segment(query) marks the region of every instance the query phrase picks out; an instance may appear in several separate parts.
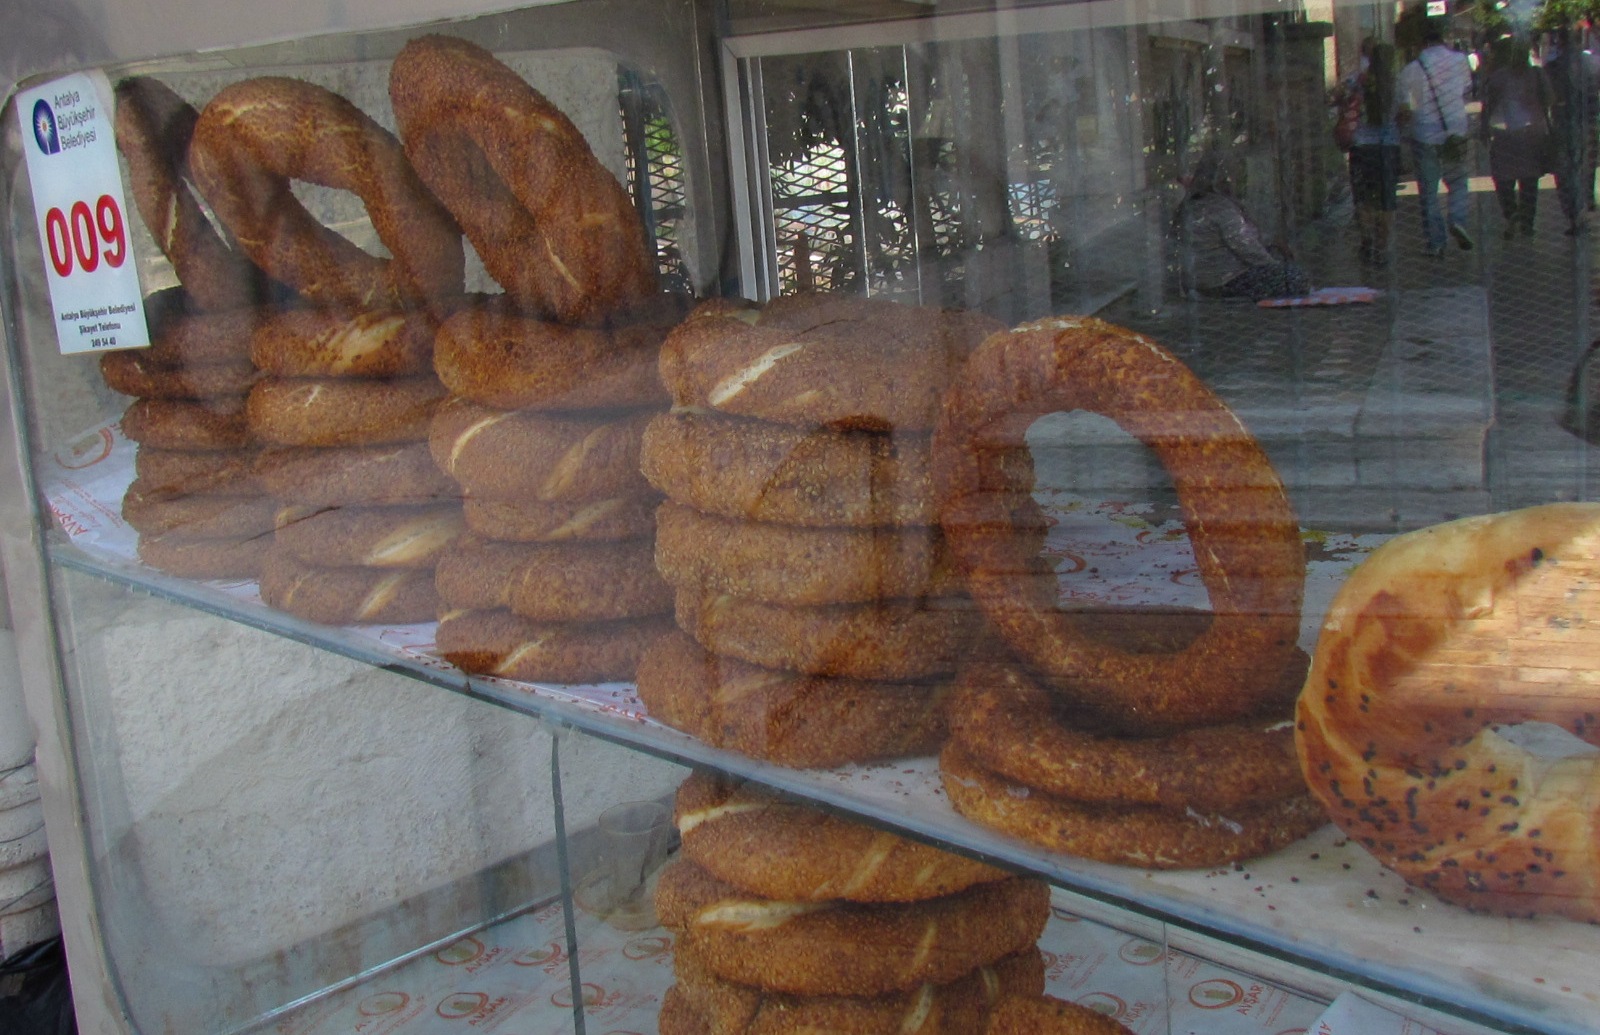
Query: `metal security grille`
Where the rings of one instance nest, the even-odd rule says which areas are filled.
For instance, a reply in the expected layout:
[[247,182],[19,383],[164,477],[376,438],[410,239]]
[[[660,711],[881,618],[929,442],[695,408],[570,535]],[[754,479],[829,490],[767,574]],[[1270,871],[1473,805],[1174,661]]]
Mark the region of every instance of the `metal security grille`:
[[683,152],[659,88],[642,82],[634,73],[623,71],[619,86],[620,110],[626,141],[627,186],[644,223],[647,239],[653,242],[659,271],[668,287],[687,291],[690,283],[683,249],[685,241],[686,188]]

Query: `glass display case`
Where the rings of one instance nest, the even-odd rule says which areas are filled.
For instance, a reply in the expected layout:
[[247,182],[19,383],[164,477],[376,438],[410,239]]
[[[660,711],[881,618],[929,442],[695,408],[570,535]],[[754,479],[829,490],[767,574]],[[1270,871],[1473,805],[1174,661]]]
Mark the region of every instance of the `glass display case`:
[[510,9],[422,2],[404,11],[304,1],[273,11],[207,10],[163,39],[124,2],[42,25],[4,109],[4,555],[80,1025],[87,1032],[874,1032],[1046,1031],[1079,1007],[1134,1032],[1600,1032],[1600,786],[1591,629],[1600,510],[1590,503],[1594,189],[1600,74],[1582,11],[1483,4],[585,0]]

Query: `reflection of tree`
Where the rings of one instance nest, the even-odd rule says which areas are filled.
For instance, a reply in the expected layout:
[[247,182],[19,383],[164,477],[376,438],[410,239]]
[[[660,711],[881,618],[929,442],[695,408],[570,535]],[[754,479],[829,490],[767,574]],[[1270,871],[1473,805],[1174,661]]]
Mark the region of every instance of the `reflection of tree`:
[[[864,273],[871,281],[901,273],[910,258],[910,230],[907,214],[912,210],[908,120],[903,63],[898,49],[809,54],[765,59],[762,68],[766,96],[768,152],[780,211],[786,197],[805,207],[827,206],[837,217],[810,226],[806,233],[829,255],[826,286],[853,289]],[[779,241],[780,254],[793,242]],[[858,268],[858,253],[866,268]]]

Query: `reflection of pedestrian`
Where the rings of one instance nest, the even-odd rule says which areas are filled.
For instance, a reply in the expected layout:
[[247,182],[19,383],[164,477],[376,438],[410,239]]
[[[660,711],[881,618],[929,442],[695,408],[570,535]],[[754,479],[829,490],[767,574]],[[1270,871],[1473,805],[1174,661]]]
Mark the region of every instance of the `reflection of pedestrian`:
[[1556,139],[1555,172],[1558,199],[1568,224],[1567,234],[1576,234],[1594,195],[1596,170],[1596,141],[1597,123],[1600,119],[1600,68],[1594,55],[1577,47],[1567,29],[1558,31],[1545,67],[1552,94],[1551,125]]
[[1185,266],[1189,286],[1204,296],[1253,300],[1306,295],[1312,287],[1300,266],[1276,254],[1263,243],[1259,231],[1232,193],[1231,179],[1225,162],[1218,152],[1207,152],[1198,159],[1185,181],[1188,192],[1177,214],[1187,248]]
[[[1467,156],[1469,139],[1466,100],[1471,88],[1471,68],[1466,56],[1445,46],[1441,27],[1431,19],[1423,29],[1424,50],[1400,72],[1401,120],[1409,135],[1414,156],[1428,255],[1443,255],[1447,231],[1464,250],[1474,246],[1465,225],[1469,215]],[[1441,180],[1448,191],[1449,222],[1438,208],[1438,190]]]
[[1541,70],[1531,65],[1529,43],[1506,38],[1495,44],[1492,70],[1483,84],[1483,127],[1488,140],[1490,172],[1501,211],[1506,222],[1505,237],[1510,238],[1518,232],[1530,237],[1534,230],[1539,177],[1545,172],[1545,158],[1549,135],[1550,90]]
[[1349,86],[1361,96],[1361,117],[1355,129],[1348,159],[1350,180],[1361,244],[1360,257],[1363,262],[1380,265],[1387,261],[1394,215],[1400,159],[1395,47],[1385,43],[1373,43],[1364,54],[1364,68]]

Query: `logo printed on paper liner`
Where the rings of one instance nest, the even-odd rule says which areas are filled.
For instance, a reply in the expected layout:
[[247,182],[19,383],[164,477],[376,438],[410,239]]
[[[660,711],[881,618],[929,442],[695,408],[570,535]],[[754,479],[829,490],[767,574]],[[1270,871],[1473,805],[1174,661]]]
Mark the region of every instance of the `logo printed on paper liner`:
[[542,947],[532,948],[523,951],[514,956],[511,961],[514,965],[528,967],[537,967],[552,963],[559,963],[566,960],[567,954],[559,943],[553,940]]
[[1120,1019],[1126,1016],[1128,1012],[1128,1006],[1125,1000],[1110,993],[1102,992],[1091,992],[1075,1000],[1077,1004],[1095,1012],[1114,1019]]
[[1161,962],[1165,955],[1163,948],[1154,943],[1140,939],[1135,939],[1124,943],[1118,950],[1118,957],[1123,961],[1134,965],[1145,966]]
[[387,991],[373,994],[361,1000],[357,1005],[358,1012],[363,1016],[374,1017],[394,1013],[404,1009],[410,1002],[409,994],[399,991]]
[[631,940],[623,946],[622,953],[627,959],[639,961],[650,959],[659,959],[672,954],[672,940],[664,936],[649,936]]
[[482,1011],[489,1003],[488,994],[481,992],[456,992],[448,995],[440,1002],[435,1011],[442,1019],[457,1020],[470,1017]]
[[467,936],[435,952],[433,957],[446,966],[458,966],[472,963],[484,954],[484,944],[473,936]]
[[[592,983],[586,982],[581,985],[583,1005],[590,1008],[603,1004],[608,998],[608,993],[603,987]],[[569,1009],[573,1006],[570,988],[562,988],[551,994],[550,1001],[553,1005],[563,1009]]]
[[1205,1009],[1224,1009],[1242,1002],[1245,997],[1244,989],[1237,983],[1227,979],[1215,978],[1205,980],[1191,986],[1188,995],[1189,1000],[1194,1006]]
[[115,437],[109,428],[102,428],[97,432],[81,437],[72,442],[64,449],[56,453],[53,458],[59,467],[69,470],[82,470],[100,462],[110,456],[115,444]]

